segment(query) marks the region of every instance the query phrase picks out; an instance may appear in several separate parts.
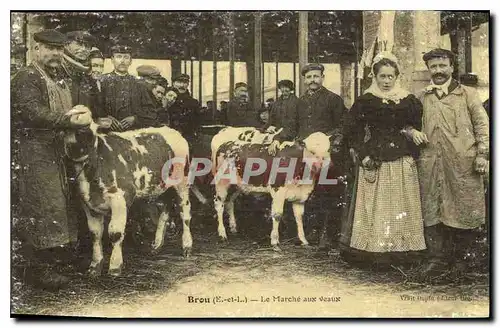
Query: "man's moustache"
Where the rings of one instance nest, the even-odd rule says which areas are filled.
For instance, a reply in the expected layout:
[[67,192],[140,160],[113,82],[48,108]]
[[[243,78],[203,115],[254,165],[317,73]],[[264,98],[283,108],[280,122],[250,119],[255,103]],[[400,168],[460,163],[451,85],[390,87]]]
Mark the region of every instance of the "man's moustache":
[[437,73],[431,76],[434,78],[439,77],[445,78],[448,77],[444,74],[440,73]]

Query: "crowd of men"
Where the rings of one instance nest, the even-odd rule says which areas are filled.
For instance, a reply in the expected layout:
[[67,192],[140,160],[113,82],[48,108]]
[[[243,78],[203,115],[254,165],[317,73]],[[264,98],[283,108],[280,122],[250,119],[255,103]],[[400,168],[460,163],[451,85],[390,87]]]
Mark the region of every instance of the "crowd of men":
[[[52,179],[70,180],[78,173],[65,171],[61,154],[53,151],[61,147],[56,143],[54,147],[54,131],[66,128],[79,128],[78,123],[64,114],[75,105],[86,105],[92,112],[93,118],[102,132],[132,130],[146,127],[166,125],[179,131],[190,144],[196,142],[201,123],[202,109],[199,102],[189,92],[190,77],[184,73],[172,78],[172,87],[155,66],[144,65],[137,68],[138,78],[128,73],[132,60],[132,49],[125,45],[114,45],[109,53],[114,69],[111,73],[103,74],[104,56],[96,47],[97,39],[84,30],[63,34],[55,30],[45,30],[34,34],[35,47],[33,63],[18,72],[12,80],[12,99],[15,127],[22,131],[22,143],[21,160],[26,168],[20,187],[23,198],[24,213],[30,217],[35,213],[49,214],[51,222],[34,222],[31,230],[23,235],[32,247],[32,253],[43,251],[51,253],[62,245],[81,242],[80,227],[82,220],[69,221],[82,215],[67,215],[65,202],[71,193],[71,185],[66,185],[66,192],[58,190]],[[324,68],[322,64],[308,64],[301,70],[307,90],[302,96],[294,95],[295,86],[291,80],[281,80],[278,85],[280,97],[270,105],[258,109],[251,107],[248,84],[241,82],[234,85],[234,100],[223,104],[218,121],[224,125],[236,127],[256,127],[264,130],[272,126],[283,129],[269,148],[277,147],[280,142],[305,138],[313,132],[322,132],[332,136],[331,153],[338,153],[342,140],[343,121],[347,110],[341,97],[323,86]],[[58,286],[67,281],[50,266],[37,263],[35,275],[41,284]],[[334,200],[337,195],[326,189],[317,191]],[[40,256],[33,256],[34,262],[44,262]],[[336,210],[336,202],[331,201],[331,212]]]

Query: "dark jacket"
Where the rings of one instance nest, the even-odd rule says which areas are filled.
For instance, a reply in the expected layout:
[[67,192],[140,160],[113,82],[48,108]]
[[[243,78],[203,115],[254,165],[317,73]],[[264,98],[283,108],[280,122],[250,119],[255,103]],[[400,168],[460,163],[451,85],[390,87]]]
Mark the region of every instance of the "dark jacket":
[[332,135],[341,133],[342,129],[343,119],[347,111],[343,101],[341,97],[323,87],[313,93],[307,92],[299,98],[301,102],[297,107],[297,112],[295,120],[297,130],[296,135],[301,139],[306,137],[315,132],[321,132]]
[[242,103],[238,101],[233,100],[228,103],[225,121],[224,124],[234,127],[259,127],[262,125],[258,119],[258,112],[252,108],[249,103]]
[[137,113],[138,121],[137,128],[151,127],[156,126],[167,125],[169,124],[168,120],[161,121],[160,114],[166,111],[161,102],[156,99],[152,92],[154,86],[149,83],[139,80],[137,81],[141,89],[142,87],[143,99],[143,103],[142,110]]
[[299,98],[292,94],[289,99],[284,99],[281,97],[274,103],[270,111],[270,115],[269,122],[267,126],[274,126],[278,129],[283,128],[282,132],[281,132],[274,138],[281,142],[286,141],[290,141],[296,138],[298,129],[298,113],[300,109],[300,102]]
[[71,80],[71,91],[73,102],[73,106],[78,105],[83,105],[87,107],[91,110],[93,118],[98,118],[102,111],[102,104],[100,104],[101,96],[96,82],[89,73],[82,72],[72,67],[70,63],[64,63],[63,67],[68,76]]
[[[49,129],[69,127],[69,118],[64,116],[64,112],[55,112],[50,109],[47,87],[39,72],[31,65],[30,65],[18,71],[11,81],[11,99],[13,114],[13,120],[18,128],[32,128]],[[62,71],[57,78],[67,78]]]
[[[167,110],[169,126],[178,131],[186,138],[191,138],[195,136],[200,127],[200,106],[198,101],[192,97],[188,91],[184,93],[177,93],[177,99]],[[162,112],[161,117],[166,116]],[[165,120],[163,117],[161,120]]]
[[101,116],[112,116],[119,120],[121,120],[129,116],[136,116],[137,120],[132,129],[134,129],[141,126],[140,117],[147,114],[151,107],[150,99],[144,87],[140,85],[137,79],[131,75],[120,76],[114,72],[104,75],[102,83],[103,111]]
[[418,156],[418,148],[401,133],[402,129],[411,126],[417,130],[421,130],[422,122],[422,104],[414,95],[410,95],[403,99],[397,104],[391,101],[384,102],[379,98],[371,94],[365,94],[356,100],[349,112],[349,117],[345,132],[348,146],[356,150],[360,160],[368,156],[377,161],[393,161],[404,156]]

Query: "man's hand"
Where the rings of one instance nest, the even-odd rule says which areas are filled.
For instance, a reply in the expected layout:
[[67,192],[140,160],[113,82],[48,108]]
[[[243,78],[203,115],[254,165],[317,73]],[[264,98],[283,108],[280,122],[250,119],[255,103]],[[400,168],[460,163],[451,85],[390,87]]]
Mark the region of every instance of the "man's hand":
[[99,128],[108,129],[110,129],[112,124],[112,120],[108,117],[98,118],[96,124],[99,125]]
[[266,133],[275,134],[277,130],[275,126],[269,126],[265,131]]
[[130,116],[121,120],[120,122],[123,129],[127,129],[131,128],[134,124],[136,120],[135,116]]
[[117,119],[112,116],[108,116],[107,118],[111,120],[111,131],[119,131],[117,132],[123,131],[123,129],[121,123]]
[[280,142],[277,140],[273,140],[269,146],[268,147],[268,151],[271,156],[275,156],[279,148]]
[[487,172],[488,164],[489,164],[487,159],[485,157],[481,156],[477,156],[475,160],[474,167],[475,165],[475,171],[479,173],[480,174],[484,174]]
[[367,170],[371,170],[375,168],[375,162],[370,156],[366,156],[362,161],[362,166],[366,168]]
[[429,142],[427,137],[426,134],[417,130],[413,129],[412,132],[412,139],[415,144],[416,145],[418,146],[424,143],[428,143]]
[[408,139],[412,141],[418,146],[424,143],[428,143],[429,142],[427,137],[426,134],[411,127],[409,127],[402,130],[401,131],[402,134]]

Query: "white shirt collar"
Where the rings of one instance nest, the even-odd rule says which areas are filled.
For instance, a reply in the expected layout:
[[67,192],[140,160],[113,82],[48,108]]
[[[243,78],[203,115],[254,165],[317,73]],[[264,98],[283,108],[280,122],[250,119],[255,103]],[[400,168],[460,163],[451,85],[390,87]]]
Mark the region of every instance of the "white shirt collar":
[[447,95],[449,91],[449,87],[451,83],[452,77],[450,77],[445,83],[441,85],[436,85],[432,80],[432,84],[428,87],[430,87],[430,90],[435,89],[439,89],[443,91],[443,93]]

